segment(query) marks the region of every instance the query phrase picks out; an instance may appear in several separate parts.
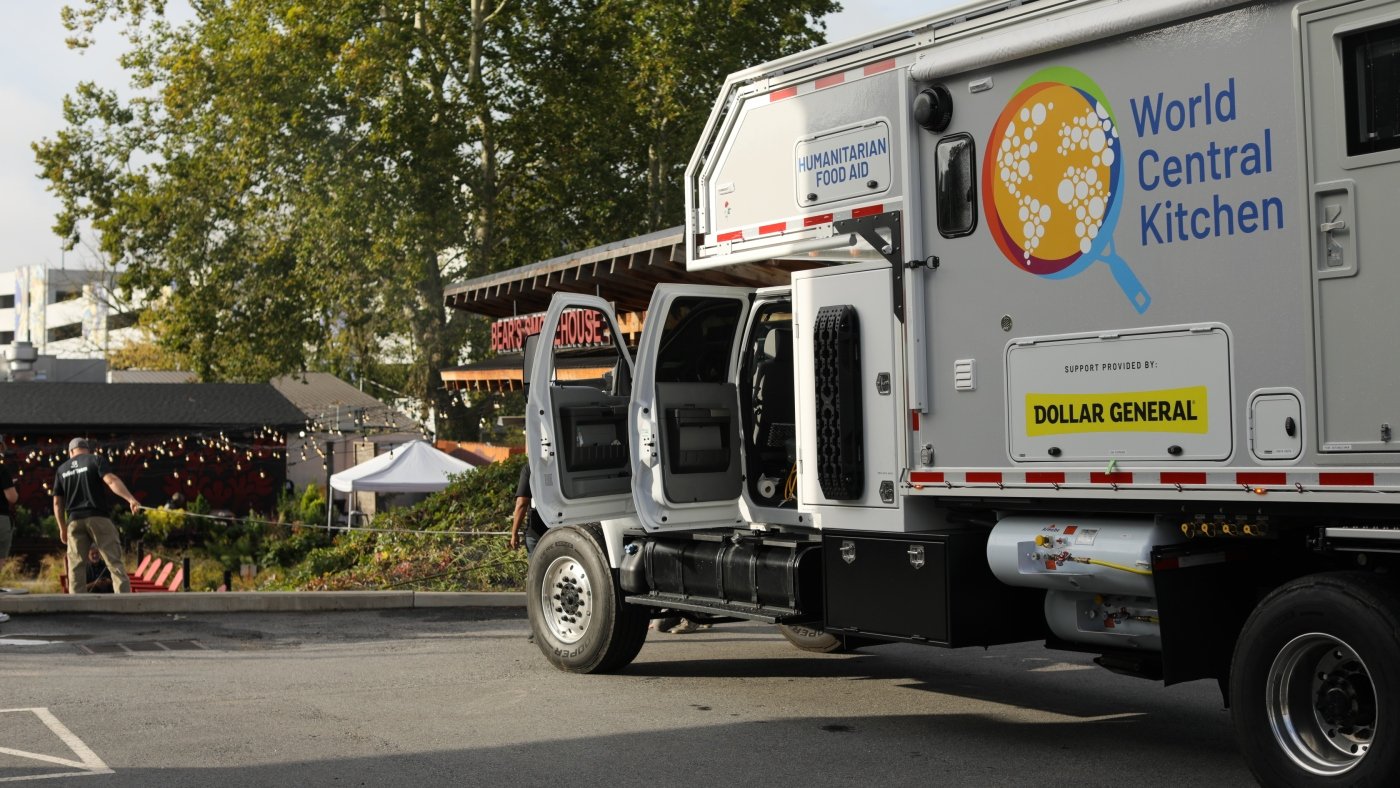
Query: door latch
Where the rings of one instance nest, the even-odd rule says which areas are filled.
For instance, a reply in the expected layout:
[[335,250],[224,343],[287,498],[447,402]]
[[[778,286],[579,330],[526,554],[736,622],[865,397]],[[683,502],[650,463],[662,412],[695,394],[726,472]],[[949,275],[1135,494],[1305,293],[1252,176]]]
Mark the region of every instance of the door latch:
[[1327,220],[1319,224],[1319,229],[1323,236],[1326,264],[1330,267],[1337,267],[1344,264],[1342,246],[1334,240],[1332,233],[1347,230],[1347,222],[1339,218],[1343,208],[1339,205],[1326,206]]
[[1347,222],[1338,218],[1342,210],[1342,206],[1338,205],[1328,206],[1328,219],[1319,226],[1319,230],[1324,233],[1330,233],[1347,229]]
[[907,551],[910,565],[915,569],[921,569],[925,564],[925,548],[921,545],[911,545]]

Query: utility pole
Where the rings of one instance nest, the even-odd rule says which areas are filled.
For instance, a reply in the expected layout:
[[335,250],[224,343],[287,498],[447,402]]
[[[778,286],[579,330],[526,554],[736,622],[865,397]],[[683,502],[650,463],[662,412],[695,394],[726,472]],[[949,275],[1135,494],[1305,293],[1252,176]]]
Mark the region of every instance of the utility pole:
[[327,516],[327,530],[330,531],[333,523],[333,489],[331,485],[331,478],[334,472],[334,438],[327,440],[326,447],[326,494]]

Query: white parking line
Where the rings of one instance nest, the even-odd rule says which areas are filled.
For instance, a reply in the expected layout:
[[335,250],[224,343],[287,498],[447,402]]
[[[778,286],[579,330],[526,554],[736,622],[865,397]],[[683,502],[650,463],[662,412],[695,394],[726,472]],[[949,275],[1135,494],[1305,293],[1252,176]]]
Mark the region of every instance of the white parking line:
[[30,712],[76,755],[79,760],[74,760],[9,748],[0,746],[0,754],[33,760],[46,764],[73,768],[79,771],[16,776],[0,778],[0,783],[63,777],[109,774],[114,772],[88,746],[65,726],[46,707],[0,709],[0,714]]

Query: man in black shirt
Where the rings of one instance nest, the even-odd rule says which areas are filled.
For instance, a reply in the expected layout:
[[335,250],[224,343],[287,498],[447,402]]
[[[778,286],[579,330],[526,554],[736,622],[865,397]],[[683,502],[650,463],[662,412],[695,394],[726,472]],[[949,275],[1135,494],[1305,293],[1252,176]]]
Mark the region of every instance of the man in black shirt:
[[74,438],[69,445],[69,460],[59,466],[55,478],[53,502],[60,538],[68,547],[69,593],[85,593],[89,548],[95,544],[112,576],[116,593],[131,593],[130,581],[125,569],[116,527],[106,515],[109,509],[106,492],[107,488],[126,501],[134,513],[141,505],[103,458],[91,453],[91,444],[84,438]]
[[[4,465],[0,465],[0,562],[7,558],[11,547],[12,532],[11,507],[18,501],[18,494],[10,473]],[[5,453],[7,449],[3,437],[0,437],[0,456]]]
[[[11,547],[13,531],[12,527],[11,508],[18,500],[18,494],[10,474],[5,466],[0,465],[0,564],[8,557]],[[0,455],[4,454],[7,449],[2,436],[0,439]],[[10,616],[0,611],[0,624],[8,620]],[[7,589],[0,587],[0,595],[11,592]]]

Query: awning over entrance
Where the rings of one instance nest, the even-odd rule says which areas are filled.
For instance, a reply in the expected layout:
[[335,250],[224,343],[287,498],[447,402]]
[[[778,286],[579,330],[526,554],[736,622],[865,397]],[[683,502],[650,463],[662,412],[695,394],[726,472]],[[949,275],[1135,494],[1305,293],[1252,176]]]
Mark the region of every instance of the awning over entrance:
[[[519,354],[504,354],[471,365],[443,370],[441,374],[448,388],[454,390],[489,391],[522,391],[522,367],[523,357]],[[596,352],[585,355],[574,356],[562,354],[556,358],[556,377],[563,381],[577,382],[602,380],[605,375],[612,372],[617,360],[617,353]]]
[[[783,259],[691,272],[685,269],[684,228],[678,227],[609,244],[451,285],[445,291],[446,306],[499,320],[546,311],[555,292],[586,293],[602,297],[615,305],[620,329],[631,346],[636,343],[654,287],[662,282],[759,288],[788,284],[790,272],[819,267],[825,263],[814,259]],[[507,391],[520,389],[522,357],[517,353],[503,352],[497,357],[441,372],[448,389]],[[611,370],[616,356],[599,356],[595,353],[561,360],[560,368],[578,379],[597,379]]]
[[684,228],[679,227],[633,238],[451,285],[445,291],[446,306],[494,318],[544,311],[555,291],[596,294],[614,303],[618,312],[644,312],[656,284],[665,282],[752,287],[774,286],[788,283],[790,272],[821,266],[820,260],[778,260],[693,272],[685,271]]

